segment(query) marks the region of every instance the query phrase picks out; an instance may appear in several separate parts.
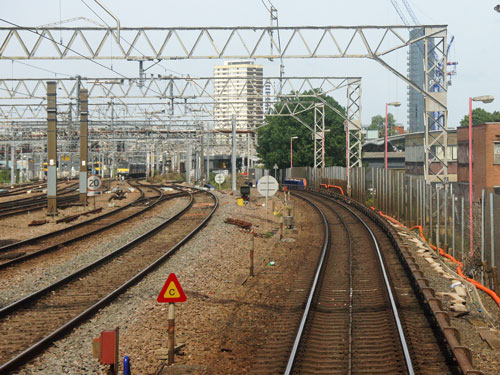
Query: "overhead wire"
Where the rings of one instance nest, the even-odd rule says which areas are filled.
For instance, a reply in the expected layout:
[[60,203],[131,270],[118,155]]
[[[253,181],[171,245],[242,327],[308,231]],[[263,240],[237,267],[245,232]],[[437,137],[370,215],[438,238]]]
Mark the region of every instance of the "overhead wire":
[[[21,26],[17,24],[4,19],[0,17],[0,21],[1,21],[10,25],[27,31],[35,34],[48,40],[76,54],[84,59],[93,63],[108,70],[109,70],[125,79],[132,79],[128,77],[116,70],[98,62],[93,59],[86,56],[64,44],[56,41],[40,33],[36,30]],[[60,73],[55,72],[34,66],[23,62],[22,64],[30,66],[34,68],[40,69],[55,74],[65,75],[71,77],[71,75]],[[91,8],[86,4],[84,0],[81,0],[99,19],[111,29],[111,27]],[[139,50],[124,38],[120,35],[120,39],[121,39],[138,52],[141,54],[143,53]],[[148,87],[148,89],[157,94],[163,97],[163,94],[151,87]],[[171,71],[176,74],[183,75],[185,74],[176,72],[165,67],[161,65],[165,70]],[[22,63],[14,59],[10,58],[14,62]]]
[[[130,78],[116,70],[98,62],[86,56],[64,44],[51,39],[35,30],[25,27],[23,27],[17,24],[4,19],[0,17],[0,21],[1,21],[10,25],[27,31],[35,34],[56,44],[61,46],[74,53],[86,60],[106,69],[109,70],[125,79],[130,79]],[[148,89],[157,94],[161,96],[164,95],[158,91],[151,87],[148,87]],[[14,59],[8,58],[15,62],[18,62]],[[140,54],[141,52],[134,47]],[[48,71],[55,74],[55,72]],[[127,43],[129,42],[125,40]],[[43,68],[39,68],[43,70]]]
[[[83,0],[79,0],[95,15],[113,32],[111,26],[94,10]],[[158,64],[164,69],[170,71],[174,73],[182,76],[187,74],[180,73],[167,68],[161,64],[159,64],[162,61],[158,59],[156,63],[145,69],[143,70],[145,71]],[[122,40],[128,44],[128,45],[141,54],[145,55],[140,51],[121,35],[120,36],[120,40]]]
[[3,58],[11,60],[14,64],[15,63],[31,67],[32,68],[44,71],[55,75],[56,76],[58,75],[70,77],[73,76],[69,74],[52,71],[48,69],[43,68],[33,65],[8,57],[3,57]]
[[50,41],[76,54],[84,59],[93,63],[101,67],[111,71],[116,74],[128,80],[128,77],[117,71],[93,59],[86,56],[62,43],[56,41],[42,34],[35,30],[15,24],[15,23],[8,21],[0,17],[0,21],[1,21],[10,25],[26,31],[30,32]]

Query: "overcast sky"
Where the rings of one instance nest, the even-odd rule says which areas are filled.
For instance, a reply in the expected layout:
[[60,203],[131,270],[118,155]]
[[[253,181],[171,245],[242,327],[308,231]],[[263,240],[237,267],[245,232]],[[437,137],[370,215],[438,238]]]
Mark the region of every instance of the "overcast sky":
[[[421,24],[448,25],[448,37],[455,36],[448,60],[458,62],[457,75],[453,78],[448,97],[449,127],[455,127],[463,116],[468,113],[468,97],[488,94],[496,96],[496,101],[487,105],[473,104],[489,111],[500,110],[500,81],[497,76],[500,72],[500,14],[493,10],[500,0],[408,0]],[[102,0],[120,19],[122,27],[129,26],[269,26],[269,14],[264,5],[269,6],[268,0],[161,0]],[[392,109],[398,123],[407,124],[406,84],[376,63],[368,60],[321,60],[317,61],[303,60],[285,60],[285,75],[342,76],[346,75],[363,77],[363,124],[368,124],[372,116],[385,113],[385,102],[398,101],[404,103],[401,107]],[[399,25],[403,23],[389,0],[354,0],[346,1],[324,0],[272,0],[278,12],[280,26]],[[20,0],[16,1],[3,1],[1,18],[23,26],[37,26],[81,16],[103,23],[85,4],[89,6],[112,26],[115,22],[92,0]],[[172,74],[170,70],[184,74],[212,76],[214,61],[166,61],[151,69],[151,73]],[[77,74],[110,76],[110,72],[90,63],[59,62],[51,63],[33,60],[28,63],[57,72],[72,75]],[[49,74],[29,67],[7,61],[0,61],[0,77],[5,78],[40,77],[46,78]],[[137,63],[115,62],[114,68],[127,76],[137,76]],[[406,52],[387,57],[387,62],[406,73]],[[257,61],[265,66],[264,75],[275,76],[279,74],[279,62]],[[334,97],[345,107],[345,92]],[[409,20],[401,0],[397,1]],[[1,21],[0,26],[9,26]]]

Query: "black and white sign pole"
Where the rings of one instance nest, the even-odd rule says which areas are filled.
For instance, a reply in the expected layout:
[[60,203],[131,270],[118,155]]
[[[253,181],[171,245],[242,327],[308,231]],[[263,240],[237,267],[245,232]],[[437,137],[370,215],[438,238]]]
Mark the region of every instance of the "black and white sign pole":
[[232,171],[232,191],[236,193],[236,116],[234,113],[232,116],[232,148],[231,161],[232,167],[231,165]]

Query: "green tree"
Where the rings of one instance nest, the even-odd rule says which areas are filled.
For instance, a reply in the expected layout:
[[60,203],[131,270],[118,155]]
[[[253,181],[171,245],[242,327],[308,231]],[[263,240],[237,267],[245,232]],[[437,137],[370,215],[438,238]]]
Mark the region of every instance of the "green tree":
[[[475,125],[482,124],[486,122],[500,122],[500,111],[495,111],[491,113],[481,108],[475,108],[472,112],[472,124]],[[467,113],[460,122],[460,126],[468,126],[469,122],[469,116]]]
[[[379,136],[383,136],[385,133],[385,116],[378,115],[371,117],[371,123],[369,127],[367,128],[370,130],[378,130],[379,132]],[[396,124],[394,116],[390,113],[389,112],[387,117],[388,121],[388,135],[395,135],[396,133],[395,128],[395,124]]]
[[[266,125],[258,130],[258,141],[257,152],[266,168],[273,168],[275,163],[280,168],[290,167],[290,137],[299,137],[293,140],[293,166],[312,166],[314,162],[314,145],[311,131],[291,116],[266,116]],[[325,162],[326,166],[338,165],[345,166],[345,142],[344,119],[325,105],[325,129],[330,131],[325,133]],[[314,113],[312,109],[297,115],[302,121],[312,127],[314,123]],[[295,98],[286,98],[275,105],[275,112],[279,113],[279,109],[283,108],[285,102],[295,105],[300,99]],[[342,113],[345,113],[345,109],[331,97],[324,95],[323,99]],[[315,96],[301,99],[305,102],[321,102]],[[311,95],[315,92],[309,91],[304,95]]]

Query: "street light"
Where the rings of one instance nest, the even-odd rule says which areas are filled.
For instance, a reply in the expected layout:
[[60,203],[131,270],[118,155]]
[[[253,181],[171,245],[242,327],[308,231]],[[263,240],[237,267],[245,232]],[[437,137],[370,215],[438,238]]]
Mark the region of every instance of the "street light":
[[487,104],[493,102],[494,97],[490,95],[485,96],[469,97],[469,128],[468,126],[469,134],[469,153],[468,157],[469,161],[469,212],[470,228],[469,232],[470,238],[470,244],[469,257],[473,257],[473,195],[472,162],[472,101],[479,101]]
[[290,137],[290,178],[294,177],[293,176],[292,174],[293,166],[293,139],[298,139],[298,137],[296,136],[292,137]]
[[388,142],[387,138],[388,134],[388,106],[391,106],[398,107],[402,104],[399,102],[388,102],[390,103],[386,103],[385,123],[385,146],[384,157],[385,169],[388,169]]

